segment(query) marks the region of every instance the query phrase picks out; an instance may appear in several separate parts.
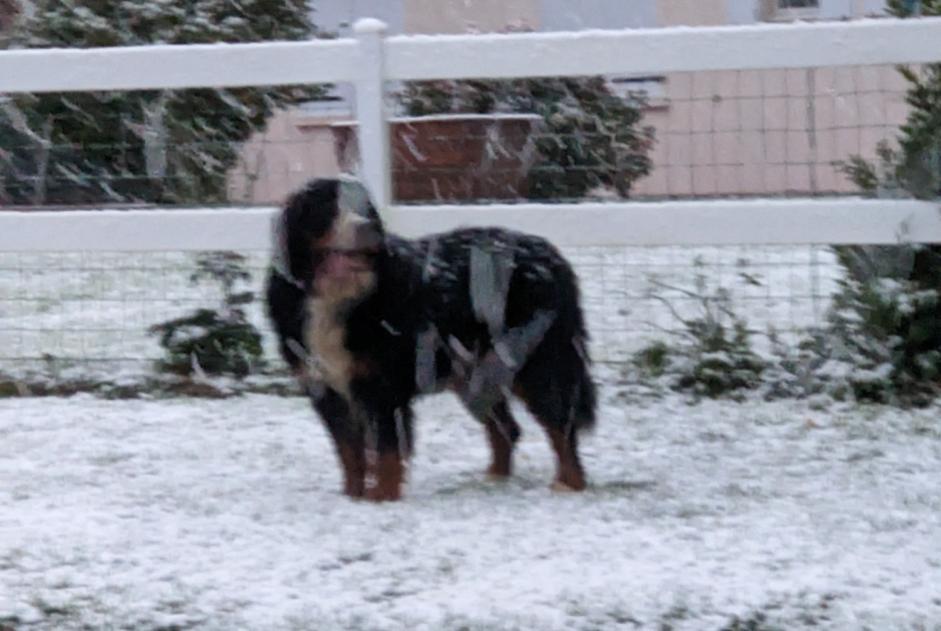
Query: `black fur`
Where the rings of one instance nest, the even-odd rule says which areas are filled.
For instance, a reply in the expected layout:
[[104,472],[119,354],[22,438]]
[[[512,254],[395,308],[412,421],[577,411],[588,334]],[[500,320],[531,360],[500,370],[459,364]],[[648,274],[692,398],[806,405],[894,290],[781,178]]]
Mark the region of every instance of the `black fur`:
[[[520,432],[504,401],[510,392],[521,398],[551,436],[563,436],[570,446],[579,475],[576,449],[576,432],[595,423],[596,395],[585,350],[587,340],[575,273],[559,252],[543,238],[496,228],[467,228],[412,241],[386,234],[374,209],[368,209],[369,226],[382,241],[370,254],[376,281],[372,289],[346,304],[341,313],[345,347],[360,366],[345,395],[316,379],[310,386],[313,403],[340,449],[364,450],[372,439],[380,453],[412,450],[411,402],[418,394],[445,389],[455,390],[475,417],[503,433],[511,450]],[[269,313],[278,334],[282,356],[297,372],[304,368],[307,354],[316,355],[305,339],[305,328],[309,323],[308,298],[317,294],[314,281],[326,255],[316,244],[324,242],[338,219],[338,181],[318,179],[291,197],[281,216],[283,236],[283,264],[271,272],[267,292]],[[358,486],[348,481],[347,492],[356,496]],[[570,482],[560,468],[560,481],[573,486]]]

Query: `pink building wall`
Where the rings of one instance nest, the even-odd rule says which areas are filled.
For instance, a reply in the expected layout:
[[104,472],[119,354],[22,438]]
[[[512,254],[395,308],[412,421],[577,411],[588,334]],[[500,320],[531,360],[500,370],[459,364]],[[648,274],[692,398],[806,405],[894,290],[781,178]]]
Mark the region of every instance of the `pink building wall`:
[[[635,184],[634,196],[655,197],[838,194],[853,193],[854,187],[834,164],[856,153],[871,158],[879,141],[893,138],[907,113],[904,82],[893,67],[846,67],[805,70],[745,71],[670,74],[661,78],[662,94],[653,94],[644,121],[656,129],[652,174]],[[274,203],[312,175],[331,176],[339,172],[329,127],[343,115],[314,116],[284,111],[273,118],[267,130],[245,145],[242,165],[232,175],[233,202]],[[463,29],[493,30],[523,24],[539,29],[538,0],[401,0],[406,32],[454,32]],[[729,2],[745,3],[749,0],[656,0],[655,14],[658,25],[714,25],[742,19],[741,5],[731,12]],[[752,6],[749,19],[774,18],[772,1],[760,0]],[[851,0],[852,18],[873,13],[875,0]],[[822,2],[822,12],[836,10]]]

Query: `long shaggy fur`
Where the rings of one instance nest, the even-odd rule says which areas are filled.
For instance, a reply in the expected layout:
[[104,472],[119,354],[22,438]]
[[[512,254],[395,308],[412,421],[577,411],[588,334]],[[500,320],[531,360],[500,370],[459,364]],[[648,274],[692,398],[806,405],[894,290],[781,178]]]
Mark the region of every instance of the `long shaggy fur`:
[[562,255],[543,238],[497,228],[468,228],[410,241],[386,233],[374,208],[366,201],[344,201],[345,181],[316,179],[289,199],[278,221],[276,255],[267,290],[269,313],[279,337],[281,353],[302,380],[334,440],[345,475],[345,491],[352,496],[364,495],[377,500],[398,499],[403,475],[402,461],[412,452],[412,402],[417,395],[449,389],[457,393],[473,416],[485,425],[493,451],[492,476],[509,476],[512,451],[520,430],[509,411],[508,397],[519,396],[547,432],[559,461],[555,488],[579,490],[586,485],[577,452],[577,433],[595,423],[596,393],[585,350],[587,341],[576,276]]

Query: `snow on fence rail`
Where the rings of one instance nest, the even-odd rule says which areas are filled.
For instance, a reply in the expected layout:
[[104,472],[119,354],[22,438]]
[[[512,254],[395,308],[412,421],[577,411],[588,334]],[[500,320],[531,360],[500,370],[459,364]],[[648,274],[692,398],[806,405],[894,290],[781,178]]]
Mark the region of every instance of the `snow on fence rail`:
[[[925,63],[941,60],[941,18],[893,19],[745,26],[695,27],[481,35],[383,36],[382,22],[362,19],[356,26],[358,40],[351,39],[235,44],[166,45],[86,49],[37,49],[0,51],[0,92],[46,92],[272,85],[360,80],[381,64],[386,80],[498,78],[608,74],[643,74],[691,71],[798,68],[846,65]],[[366,52],[384,55],[386,63],[363,66],[362,40],[374,36],[383,39],[382,50]]]
[[[903,242],[941,242],[941,207],[931,202],[848,198],[824,200],[780,199],[616,203],[536,204],[495,204],[476,206],[393,207],[386,217],[393,231],[407,237],[417,237],[459,226],[499,225],[544,236],[561,247],[607,246],[639,246],[891,244]],[[270,246],[270,227],[275,208],[219,209],[0,212],[0,252],[10,252],[267,250]]]
[[[831,200],[749,201],[524,205],[391,207],[389,136],[383,89],[385,81],[451,78],[582,75],[611,73],[634,74],[741,69],[770,69],[872,64],[941,62],[941,17],[912,20],[885,19],[834,23],[485,35],[385,37],[382,22],[361,19],[354,39],[283,43],[129,47],[87,50],[61,49],[0,51],[0,93],[222,87],[349,81],[355,84],[363,175],[392,226],[411,234],[447,228],[462,223],[498,223],[539,232],[564,244],[587,245],[635,244],[892,243],[900,240],[941,242],[941,218],[934,204],[911,201]],[[103,240],[92,237],[102,227],[116,232],[102,244],[109,248],[164,249],[169,232],[193,249],[214,245],[217,250],[244,242],[257,244],[267,236],[265,211],[200,211],[173,213],[127,211],[123,214],[50,217],[42,213],[7,216],[0,225],[0,251],[63,247],[62,240],[88,249]],[[135,230],[149,221],[164,227],[151,230]]]

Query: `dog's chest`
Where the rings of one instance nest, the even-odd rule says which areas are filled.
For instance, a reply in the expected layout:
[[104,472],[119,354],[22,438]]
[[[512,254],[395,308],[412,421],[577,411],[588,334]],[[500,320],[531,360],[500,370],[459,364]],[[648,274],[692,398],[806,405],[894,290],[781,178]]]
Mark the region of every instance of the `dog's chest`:
[[305,332],[305,341],[309,350],[315,361],[316,368],[327,385],[345,395],[349,396],[349,384],[353,373],[354,359],[345,344],[346,328],[336,305],[319,299],[311,299],[308,304],[308,321]]

